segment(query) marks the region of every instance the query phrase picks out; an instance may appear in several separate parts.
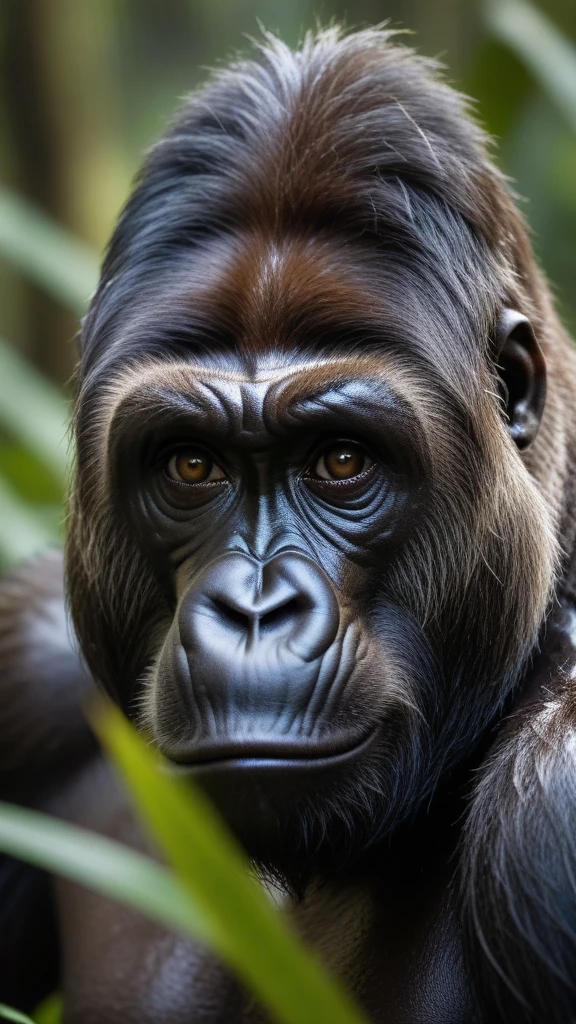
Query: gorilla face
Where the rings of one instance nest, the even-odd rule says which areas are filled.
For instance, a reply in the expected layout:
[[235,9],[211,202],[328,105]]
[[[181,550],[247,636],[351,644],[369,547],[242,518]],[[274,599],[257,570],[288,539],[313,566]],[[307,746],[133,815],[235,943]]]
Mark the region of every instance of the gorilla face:
[[[424,450],[417,412],[395,384],[383,375],[381,362],[334,360],[273,367],[271,360],[255,372],[187,364],[150,368],[123,399],[117,416],[127,429],[115,430],[119,505],[130,508],[130,525],[173,592],[173,614],[146,677],[141,719],[168,760],[183,769],[196,771],[250,850],[262,859],[276,859],[287,829],[321,790],[326,800],[351,788],[355,816],[367,813],[379,749],[397,747],[401,731],[396,723],[414,718],[415,687],[429,689],[432,657],[411,616],[391,603],[382,582],[382,566],[392,564],[423,508]],[[342,803],[339,814],[348,826],[351,807]],[[359,800],[359,778],[370,784]],[[145,403],[145,421],[136,409]],[[278,798],[286,810],[278,815]]]
[[[342,754],[365,740],[373,730],[391,685],[375,686],[386,672],[376,630],[367,628],[370,599],[375,595],[373,560],[390,559],[406,530],[419,486],[418,452],[409,441],[416,422],[404,400],[367,371],[350,380],[350,366],[330,364],[264,372],[252,381],[246,375],[180,367],[172,396],[179,420],[166,441],[147,439],[151,455],[140,490],[144,505],[139,526],[148,542],[149,535],[174,575],[177,603],[174,618],[157,658],[147,698],[147,710],[162,750],[176,762],[209,762],[240,757],[302,759]],[[182,423],[182,377],[186,378],[187,424]],[[163,401],[169,402],[169,384],[165,373]]]
[[522,453],[534,439],[544,406],[546,368],[523,307],[524,231],[459,101],[412,56],[403,73],[405,53],[371,32],[361,45],[343,39],[293,55],[277,50],[216,80],[205,101],[193,102],[149,159],[115,232],[84,331],[76,418],[77,464],[67,556],[70,602],[82,649],[95,677],[150,734],[173,768],[200,778],[258,862],[288,878],[344,864],[416,811],[451,766],[469,753],[517,683],[544,617],[557,559],[550,511]]
[[[155,589],[145,598],[136,579],[133,600],[141,605],[124,640],[132,654],[128,671],[121,646],[112,651],[113,674],[99,678],[138,718],[175,770],[195,773],[254,857],[267,868],[285,875],[312,868],[323,871],[356,855],[417,808],[455,758],[467,752],[517,678],[542,615],[549,579],[532,607],[517,591],[508,543],[512,528],[525,556],[541,560],[532,485],[510,443],[510,430],[518,428],[517,408],[538,405],[519,374],[507,427],[497,406],[474,379],[472,408],[463,409],[427,366],[382,344],[378,352],[311,356],[304,348],[250,353],[227,351],[201,358],[148,359],[107,372],[106,392],[87,404],[85,431],[99,431],[107,472],[99,482],[107,519],[144,558]],[[518,317],[506,315],[502,348],[515,333],[519,367],[535,363],[529,335],[518,340]]]

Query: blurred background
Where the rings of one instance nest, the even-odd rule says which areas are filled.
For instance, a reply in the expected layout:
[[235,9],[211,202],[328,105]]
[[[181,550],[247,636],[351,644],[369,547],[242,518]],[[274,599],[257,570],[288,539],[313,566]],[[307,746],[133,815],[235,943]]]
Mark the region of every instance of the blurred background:
[[99,257],[144,150],[163,129],[178,100],[202,80],[206,69],[249,47],[246,36],[258,35],[260,22],[295,45],[305,29],[335,17],[352,26],[388,21],[413,33],[408,41],[424,54],[438,57],[447,67],[450,80],[476,99],[479,118],[496,140],[496,159],[513,181],[534,234],[535,249],[553,283],[562,316],[576,334],[576,0],[542,0],[536,5],[514,0],[314,0],[0,0],[0,538],[0,567],[6,567],[50,542],[59,543],[63,528],[63,499],[68,459],[67,424],[69,383],[75,360],[74,336],[87,299],[96,281]]

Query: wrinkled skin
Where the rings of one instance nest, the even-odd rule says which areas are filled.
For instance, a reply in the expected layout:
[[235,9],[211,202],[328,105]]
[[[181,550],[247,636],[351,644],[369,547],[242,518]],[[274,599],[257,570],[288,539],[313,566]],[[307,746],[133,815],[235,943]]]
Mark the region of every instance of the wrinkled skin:
[[[137,532],[148,547],[152,534],[155,560],[172,575],[177,610],[150,672],[141,715],[166,757],[180,765],[202,765],[202,778],[252,851],[276,866],[284,843],[284,828],[293,828],[302,810],[298,796],[304,772],[309,790],[314,776],[325,789],[331,771],[351,785],[359,767],[377,746],[394,744],[394,738],[377,736],[383,717],[401,718],[409,698],[400,692],[393,665],[410,663],[409,647],[414,646],[413,674],[420,672],[421,649],[413,642],[417,628],[399,609],[379,603],[377,636],[370,620],[375,585],[374,560],[392,557],[417,510],[421,477],[418,448],[410,440],[416,418],[404,401],[368,374],[350,381],[350,366],[331,363],[321,368],[306,364],[295,372],[267,371],[257,383],[239,374],[191,370],[187,420],[182,415],[180,392],[173,394],[177,429],[203,441],[208,468],[217,479],[189,484],[168,477],[173,441],[159,447],[155,437],[139,436],[138,443],[155,453],[137,481],[130,473],[130,465],[142,465],[133,447],[128,418],[128,437],[117,437],[120,469]],[[349,446],[361,470],[349,479],[329,479],[323,461],[330,434],[370,438],[370,447]],[[279,784],[295,803],[291,821],[278,823],[273,808]],[[260,807],[258,824],[249,810],[256,796]],[[239,770],[247,781],[239,794],[235,777]],[[185,440],[176,450],[185,460],[188,450]],[[161,429],[171,437],[165,410]],[[131,396],[131,417],[138,402]],[[372,821],[363,826],[371,835]]]

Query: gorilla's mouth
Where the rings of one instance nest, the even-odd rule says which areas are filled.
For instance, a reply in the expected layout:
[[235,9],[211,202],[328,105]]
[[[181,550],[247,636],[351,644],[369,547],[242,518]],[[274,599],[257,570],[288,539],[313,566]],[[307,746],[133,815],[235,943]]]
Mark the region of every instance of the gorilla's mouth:
[[[329,856],[334,835],[337,850],[347,850],[348,825],[342,826],[341,817],[348,823],[366,801],[354,799],[354,794],[360,791],[363,768],[380,731],[373,727],[370,732],[334,734],[319,741],[248,741],[206,745],[184,761],[171,759],[170,770],[199,785],[253,863],[269,877],[274,877],[280,886],[295,892],[316,863],[322,849]],[[304,817],[307,822],[307,831],[301,830]],[[339,837],[343,827],[341,844]]]
[[177,771],[202,774],[203,770],[211,771],[215,769],[236,770],[255,768],[309,769],[336,766],[365,753],[371,746],[378,730],[378,725],[360,734],[336,733],[317,739],[288,739],[284,740],[264,738],[227,739],[219,742],[200,743],[192,749],[188,748],[184,757],[172,752],[166,759]]

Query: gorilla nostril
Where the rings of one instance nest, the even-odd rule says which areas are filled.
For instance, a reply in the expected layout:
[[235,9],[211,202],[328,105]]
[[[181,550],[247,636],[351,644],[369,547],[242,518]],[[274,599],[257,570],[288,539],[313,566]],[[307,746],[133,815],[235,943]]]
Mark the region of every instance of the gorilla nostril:
[[220,618],[232,625],[245,631],[249,629],[253,617],[221,599],[212,597],[212,602]]
[[235,552],[218,559],[193,583],[181,610],[182,628],[199,651],[219,652],[222,658],[243,658],[247,667],[251,658],[258,660],[257,650],[260,642],[263,659],[270,658],[274,651],[281,659],[296,658],[308,663],[324,654],[337,636],[340,618],[337,598],[330,582],[321,569],[300,553],[288,550],[262,563],[251,557]]
[[283,604],[271,610],[260,617],[259,621],[260,629],[264,631],[269,631],[274,630],[295,620],[301,610],[301,602],[295,597]]
[[283,626],[287,626],[297,618],[302,609],[302,602],[295,596],[262,614],[258,612],[256,608],[248,608],[244,610],[222,598],[212,597],[212,604],[219,618],[230,625],[243,631],[248,631],[252,625],[257,625],[260,631],[269,632],[277,630]]

